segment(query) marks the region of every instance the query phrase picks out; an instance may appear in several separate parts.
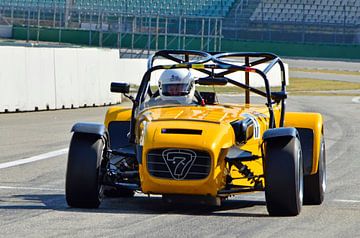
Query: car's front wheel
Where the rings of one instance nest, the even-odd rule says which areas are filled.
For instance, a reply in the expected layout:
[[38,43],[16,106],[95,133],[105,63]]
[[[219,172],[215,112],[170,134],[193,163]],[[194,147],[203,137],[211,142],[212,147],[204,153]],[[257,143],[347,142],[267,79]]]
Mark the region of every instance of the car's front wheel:
[[265,181],[265,193],[267,210],[271,216],[294,216],[300,214],[303,197],[303,175],[302,154],[300,140],[296,137],[290,139],[280,137],[266,142],[265,151],[264,167]]
[[101,163],[105,146],[104,141],[96,135],[84,133],[74,133],[71,141],[68,155],[68,159],[66,175],[66,200],[68,205],[72,207],[87,208],[96,208],[100,205],[102,197],[101,172]]

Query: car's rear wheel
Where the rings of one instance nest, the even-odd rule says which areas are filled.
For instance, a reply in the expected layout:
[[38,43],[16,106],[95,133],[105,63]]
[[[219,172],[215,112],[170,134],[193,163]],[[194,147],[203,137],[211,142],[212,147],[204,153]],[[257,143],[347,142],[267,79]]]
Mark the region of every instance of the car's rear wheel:
[[294,216],[300,214],[303,197],[303,170],[301,145],[299,139],[296,137],[289,140],[289,138],[280,138],[272,140],[266,142],[265,149],[264,169],[265,179],[265,193],[267,210],[271,216]]
[[102,197],[101,172],[101,164],[105,143],[99,136],[85,133],[74,133],[70,144],[66,175],[66,200],[68,205],[72,207],[87,208],[96,208],[100,205]]
[[321,139],[321,143],[318,164],[318,172],[312,175],[308,175],[304,176],[304,204],[309,205],[319,205],[323,202],[326,186],[326,168],[325,143],[323,136]]

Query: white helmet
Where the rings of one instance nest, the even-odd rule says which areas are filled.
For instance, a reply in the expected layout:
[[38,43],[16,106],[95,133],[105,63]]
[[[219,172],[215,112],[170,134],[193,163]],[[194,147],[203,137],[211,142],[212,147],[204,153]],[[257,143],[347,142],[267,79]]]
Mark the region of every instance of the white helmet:
[[164,71],[161,75],[158,82],[159,86],[159,91],[161,99],[166,100],[175,100],[181,103],[191,103],[194,96],[195,91],[195,87],[194,78],[190,71],[187,69],[170,69]]

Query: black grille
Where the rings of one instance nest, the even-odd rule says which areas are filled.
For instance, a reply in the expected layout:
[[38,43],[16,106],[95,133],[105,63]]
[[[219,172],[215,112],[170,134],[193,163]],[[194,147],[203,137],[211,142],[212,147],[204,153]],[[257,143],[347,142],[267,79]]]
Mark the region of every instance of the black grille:
[[162,128],[161,133],[166,134],[189,134],[200,135],[202,134],[202,130],[185,129],[163,129]]
[[206,178],[209,174],[211,169],[211,156],[206,152],[197,150],[168,148],[166,149],[158,149],[152,150],[148,153],[147,158],[147,165],[149,173],[154,177],[171,179],[178,180],[193,180],[202,179]]

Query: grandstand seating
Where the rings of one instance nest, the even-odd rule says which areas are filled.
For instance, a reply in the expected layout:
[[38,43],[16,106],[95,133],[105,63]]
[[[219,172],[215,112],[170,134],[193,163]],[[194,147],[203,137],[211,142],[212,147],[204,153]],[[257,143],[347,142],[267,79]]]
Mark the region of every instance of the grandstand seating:
[[91,3],[91,1],[85,0],[77,0],[74,5],[79,8],[85,10],[91,10],[90,8],[100,11],[122,12],[127,14],[164,15],[184,15],[195,16],[193,15],[202,16],[222,16],[228,12],[231,6],[235,0],[184,0],[180,1],[176,0],[147,0],[149,1],[137,0],[130,1],[124,0],[105,0]]
[[12,1],[6,0],[0,0],[0,6],[14,7],[19,8],[48,8],[61,7],[65,7],[66,0],[10,0]]
[[305,0],[301,1],[293,0],[263,0],[256,8],[250,18],[251,22],[288,23],[330,24],[345,25],[360,25],[360,0]]
[[[57,27],[62,26],[72,28],[82,28],[89,25],[95,29],[103,29],[103,22],[109,31],[117,31],[121,29],[125,32],[137,31],[142,33],[151,31],[159,26],[161,32],[166,27],[168,34],[179,33],[181,28],[186,29],[184,33],[195,35],[209,30],[204,28],[204,21],[198,17],[207,19],[207,24],[214,25],[218,20],[211,21],[213,17],[222,18],[220,28],[215,28],[212,32],[218,31],[225,39],[297,41],[302,42],[323,42],[348,43],[359,42],[360,14],[360,0],[0,0],[0,19],[6,24],[24,24]],[[138,18],[143,19],[144,16],[145,20],[137,21],[132,20]],[[159,21],[151,20],[159,15]],[[186,20],[178,17],[185,16]]]
[[[143,15],[148,15],[177,16],[181,15],[188,16],[197,16],[218,17],[225,16],[235,1],[236,0],[145,0],[131,0],[133,1],[125,0],[73,0],[72,8],[73,8],[81,12],[104,12]],[[50,9],[55,7],[65,7],[66,3],[66,0],[11,0],[13,1],[5,0],[0,0],[0,6],[4,6],[20,8],[46,8]]]
[[[237,0],[140,0],[72,0],[72,9],[82,13],[97,13],[102,12],[143,15],[179,16],[180,15],[188,16],[223,17],[231,15],[229,13],[237,8],[239,4],[244,4],[240,9],[246,9],[246,5],[252,2],[256,3],[255,9],[251,9],[251,14],[242,21],[258,22],[281,23],[337,24],[356,25],[360,25],[360,0],[260,0],[262,1]],[[0,6],[5,7],[14,7],[18,9],[27,9],[44,8],[48,9],[61,8],[65,8],[67,0],[0,0]]]

